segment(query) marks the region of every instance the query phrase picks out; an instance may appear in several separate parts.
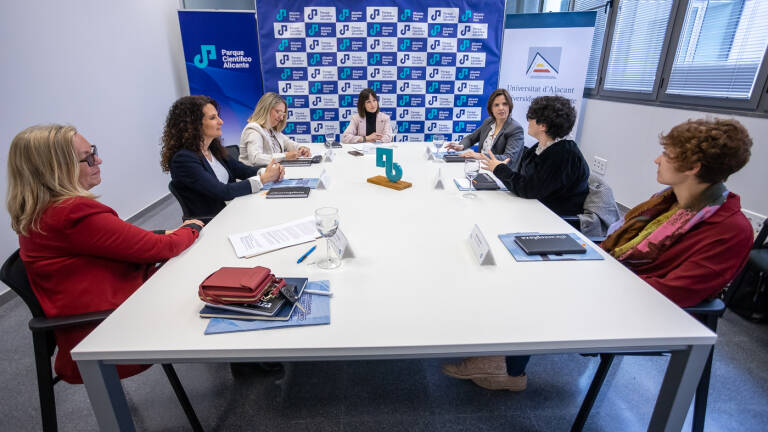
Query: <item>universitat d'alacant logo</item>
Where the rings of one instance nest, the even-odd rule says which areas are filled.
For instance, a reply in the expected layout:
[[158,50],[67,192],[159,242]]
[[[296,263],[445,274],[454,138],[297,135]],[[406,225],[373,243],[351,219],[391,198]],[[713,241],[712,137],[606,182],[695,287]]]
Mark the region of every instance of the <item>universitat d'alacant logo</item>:
[[562,47],[530,47],[528,57],[528,66],[526,72],[527,78],[540,79],[554,79],[558,77],[559,73],[561,56],[562,52]]

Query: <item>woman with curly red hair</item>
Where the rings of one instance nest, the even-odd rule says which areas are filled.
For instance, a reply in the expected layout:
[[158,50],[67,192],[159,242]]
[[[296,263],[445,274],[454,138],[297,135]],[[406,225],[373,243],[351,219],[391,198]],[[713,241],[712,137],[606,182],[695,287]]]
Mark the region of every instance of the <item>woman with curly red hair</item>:
[[[753,240],[751,224],[741,212],[739,196],[729,191],[724,184],[728,177],[742,168],[749,160],[752,141],[747,131],[737,120],[690,120],[672,128],[669,133],[660,137],[663,152],[656,158],[658,182],[668,187],[632,209],[609,229],[610,234],[600,246],[665,296],[681,307],[690,307],[715,296],[733,279],[747,259]],[[477,385],[487,389],[521,391],[527,387],[526,367],[530,356],[494,357],[470,357],[457,364],[443,365],[444,374],[461,379],[470,379]]]
[[281,179],[285,170],[273,160],[266,166],[248,166],[228,156],[221,143],[221,126],[223,122],[219,115],[218,104],[213,98],[200,95],[182,97],[173,104],[168,114],[163,133],[161,166],[164,172],[170,171],[175,188],[189,208],[191,214],[197,217],[214,216],[225,207],[226,202],[240,196],[258,192],[265,183]]

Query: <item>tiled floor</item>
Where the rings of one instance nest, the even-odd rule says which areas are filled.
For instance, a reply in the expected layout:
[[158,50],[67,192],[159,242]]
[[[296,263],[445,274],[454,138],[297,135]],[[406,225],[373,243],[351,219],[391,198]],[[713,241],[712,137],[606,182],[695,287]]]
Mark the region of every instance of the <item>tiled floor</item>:
[[[469,382],[450,379],[439,372],[443,359],[296,363],[293,368],[293,379],[283,399],[273,376],[251,371],[233,377],[227,364],[182,364],[175,366],[204,427],[210,431],[260,430],[271,431],[499,431],[568,431],[597,365],[597,359],[572,354],[535,356],[529,366],[529,388],[521,393],[486,391]],[[729,311],[720,323],[707,416],[706,431],[765,431],[768,419],[768,326],[747,322]],[[0,307],[0,365],[0,431],[40,430],[40,423],[31,340],[27,325],[30,314],[18,298]],[[592,431],[637,431],[646,429],[668,357],[617,357],[585,429]],[[137,429],[152,431],[188,430],[188,424],[161,369],[157,366],[123,382]],[[59,425],[61,431],[88,431],[98,429],[83,386],[61,383],[56,386]],[[163,206],[134,222],[148,228],[175,228],[179,224],[181,211],[171,199]]]

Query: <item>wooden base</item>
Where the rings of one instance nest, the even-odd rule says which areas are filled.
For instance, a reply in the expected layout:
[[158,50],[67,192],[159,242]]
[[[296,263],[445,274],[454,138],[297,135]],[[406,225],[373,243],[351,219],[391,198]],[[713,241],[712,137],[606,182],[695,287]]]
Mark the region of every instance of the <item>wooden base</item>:
[[408,188],[412,186],[412,183],[401,180],[397,182],[393,182],[389,181],[387,177],[382,175],[368,178],[367,182],[393,189],[398,190],[403,190]]

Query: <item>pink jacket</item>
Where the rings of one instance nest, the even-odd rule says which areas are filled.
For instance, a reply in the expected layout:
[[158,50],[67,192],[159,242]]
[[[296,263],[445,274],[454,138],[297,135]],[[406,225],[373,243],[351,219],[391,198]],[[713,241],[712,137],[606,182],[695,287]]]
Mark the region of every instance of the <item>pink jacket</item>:
[[[358,115],[353,116],[348,126],[342,135],[341,139],[342,143],[363,143],[366,135],[366,123],[365,118]],[[389,117],[386,114],[379,112],[376,119],[376,132],[382,135],[381,142],[391,142],[393,138],[393,133],[391,129]]]

